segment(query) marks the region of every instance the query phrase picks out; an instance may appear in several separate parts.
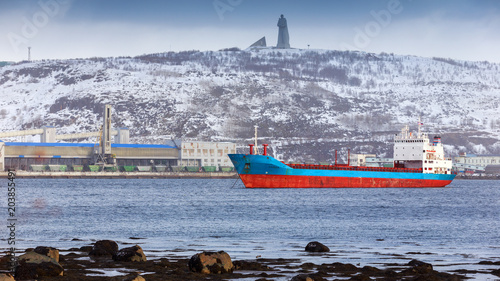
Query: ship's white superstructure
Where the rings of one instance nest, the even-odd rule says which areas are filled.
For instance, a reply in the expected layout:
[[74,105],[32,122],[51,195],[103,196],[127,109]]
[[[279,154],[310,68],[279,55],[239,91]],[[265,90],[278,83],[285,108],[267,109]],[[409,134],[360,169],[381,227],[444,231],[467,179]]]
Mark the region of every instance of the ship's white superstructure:
[[427,134],[421,132],[421,124],[419,121],[418,132],[416,133],[410,132],[407,125],[402,129],[400,134],[396,134],[394,140],[394,163],[395,167],[415,168],[421,168],[424,173],[447,174],[451,174],[452,164],[452,160],[444,157],[444,149],[439,136],[435,136],[432,143],[430,142]]

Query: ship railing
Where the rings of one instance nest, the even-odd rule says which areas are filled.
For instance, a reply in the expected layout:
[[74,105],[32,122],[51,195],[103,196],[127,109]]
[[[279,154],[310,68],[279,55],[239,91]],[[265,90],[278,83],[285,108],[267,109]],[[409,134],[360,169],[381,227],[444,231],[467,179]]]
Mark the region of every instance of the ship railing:
[[345,164],[329,165],[304,164],[303,164],[285,164],[289,167],[295,169],[304,169],[327,170],[332,170],[355,171],[363,171],[386,172],[396,172],[417,173],[422,173],[422,168],[404,168],[382,167],[377,167],[355,166],[349,166]]

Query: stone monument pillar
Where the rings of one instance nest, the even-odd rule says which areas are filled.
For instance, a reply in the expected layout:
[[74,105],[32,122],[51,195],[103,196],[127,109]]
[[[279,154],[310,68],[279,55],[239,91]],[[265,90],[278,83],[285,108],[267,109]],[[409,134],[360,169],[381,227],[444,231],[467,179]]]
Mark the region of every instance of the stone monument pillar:
[[278,48],[282,49],[286,49],[290,48],[289,37],[286,18],[285,19],[283,15],[282,14],[278,21],[277,25],[279,28],[277,47]]

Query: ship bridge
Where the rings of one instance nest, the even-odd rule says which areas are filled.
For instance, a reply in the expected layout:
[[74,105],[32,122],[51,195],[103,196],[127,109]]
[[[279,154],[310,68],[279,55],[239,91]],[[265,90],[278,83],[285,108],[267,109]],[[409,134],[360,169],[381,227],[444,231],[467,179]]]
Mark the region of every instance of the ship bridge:
[[451,159],[444,158],[444,148],[441,142],[441,136],[435,136],[433,142],[430,142],[428,134],[421,131],[421,123],[419,122],[418,130],[416,133],[410,132],[408,124],[403,127],[400,134],[396,134],[394,138],[394,167],[405,168],[413,168],[422,169],[424,173],[442,173],[444,174],[451,173],[452,163]]

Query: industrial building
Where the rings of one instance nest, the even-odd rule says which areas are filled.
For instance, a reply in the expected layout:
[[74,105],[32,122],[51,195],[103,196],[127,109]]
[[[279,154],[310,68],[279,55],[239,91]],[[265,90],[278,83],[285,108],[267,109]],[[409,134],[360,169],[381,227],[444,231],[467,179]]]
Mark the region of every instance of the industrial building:
[[205,142],[193,141],[191,142],[182,142],[181,147],[181,155],[179,165],[189,167],[205,167],[204,169],[212,171],[216,170],[219,171],[232,171],[233,167],[232,163],[227,155],[236,153],[236,144],[228,142]]
[[[95,151],[100,147],[90,143],[40,143],[18,142],[0,142],[0,170],[7,170],[7,169],[40,171],[44,170],[61,171],[75,171],[96,170],[100,165],[94,161],[95,157]],[[167,145],[129,144],[111,144],[111,148],[112,154],[116,161],[116,169],[111,166],[105,168],[111,171],[117,170],[121,167],[130,166],[135,166],[135,168],[148,170],[157,167],[164,171],[167,166],[176,166],[179,155],[177,148]]]
[[[500,155],[480,155],[461,153],[460,155],[453,158],[454,165],[453,166],[453,170],[460,174],[478,174],[485,173],[490,170],[494,167],[500,165]],[[490,174],[495,174],[497,173],[487,172]],[[487,169],[489,165],[491,169]]]
[[[117,171],[129,172],[136,171],[154,171],[158,172],[171,171],[178,172],[185,171],[198,172],[233,171],[233,166],[226,154],[236,152],[236,144],[226,142],[221,143],[207,142],[183,142],[179,140],[169,140],[162,144],[129,144],[129,128],[111,129],[111,106],[106,105],[102,129],[98,132],[82,133],[63,135],[57,135],[55,127],[45,127],[40,129],[0,133],[0,167],[0,171],[13,170],[36,171],[108,171],[112,172]],[[3,142],[1,138],[23,136],[27,135],[40,135],[41,142]],[[97,143],[82,143],[56,142],[59,140],[76,139],[90,137],[99,137]],[[114,142],[111,140],[114,135]]]
[[[226,153],[235,153],[236,148],[234,143],[195,142],[200,149],[192,149],[194,142],[181,143],[184,149],[180,149],[174,145],[160,144],[111,144],[111,153],[116,162],[116,165],[101,165],[95,162],[95,152],[100,147],[91,143],[41,143],[19,142],[0,142],[0,170],[50,171],[95,171],[99,170],[118,171],[156,171],[160,172],[167,171],[189,171],[193,172],[204,171],[233,171],[233,166]],[[201,148],[202,147],[216,147],[214,148]]]
[[353,166],[367,166],[367,158],[373,158],[377,156],[374,154],[354,154],[354,153],[349,155],[350,159],[349,162],[350,162],[349,164]]
[[368,167],[394,167],[394,162],[393,158],[386,158],[370,157],[366,157],[365,165]]

